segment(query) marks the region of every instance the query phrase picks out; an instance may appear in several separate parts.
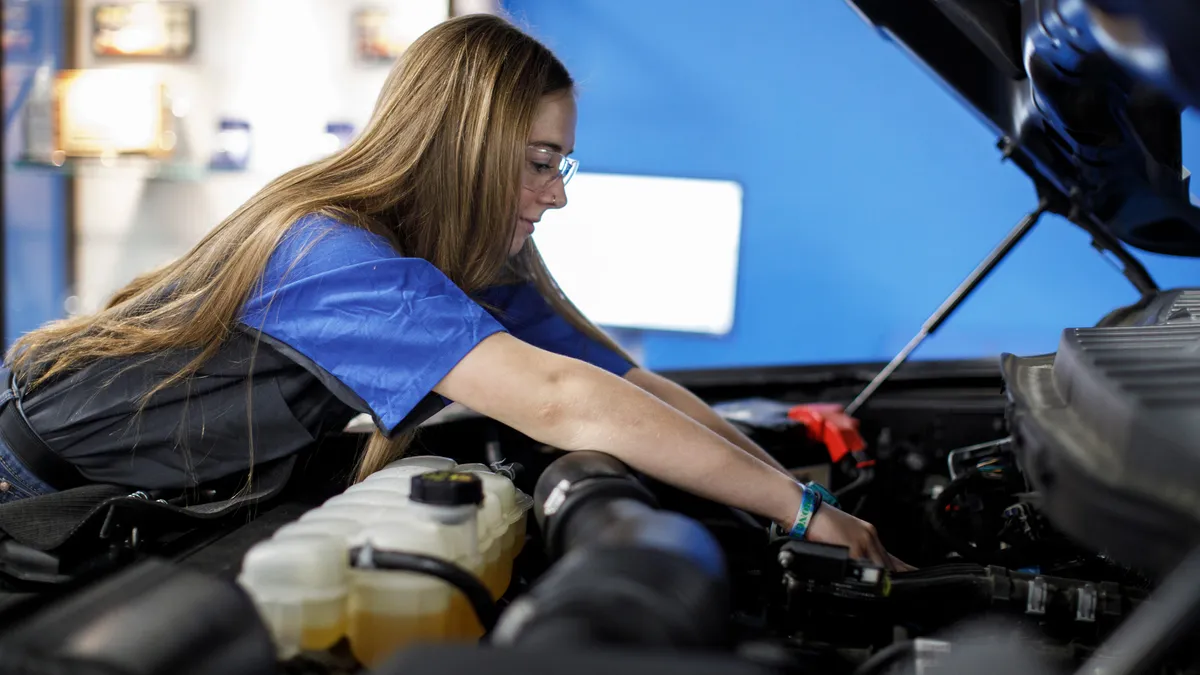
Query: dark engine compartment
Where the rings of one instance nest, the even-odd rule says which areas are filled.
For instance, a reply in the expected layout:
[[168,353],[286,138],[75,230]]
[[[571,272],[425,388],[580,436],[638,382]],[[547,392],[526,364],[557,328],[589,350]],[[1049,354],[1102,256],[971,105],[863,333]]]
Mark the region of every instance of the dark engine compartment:
[[[1164,533],[1136,531],[1107,552],[1062,530],[1046,507],[1057,486],[1040,467],[1030,476],[1030,457],[1057,457],[1066,449],[1028,442],[1037,432],[1021,387],[1003,380],[992,363],[917,363],[901,370],[859,415],[867,449],[832,460],[830,448],[787,414],[796,404],[848,400],[872,372],[870,367],[772,369],[675,375],[802,476],[819,479],[838,495],[842,508],[876,524],[889,550],[921,569],[895,575],[847,556],[845,549],[775,538],[764,522],[633,474],[617,461],[597,453],[560,453],[489,420],[469,415],[423,428],[416,452],[517,466],[515,483],[535,498],[528,544],[518,559],[513,585],[498,604],[499,620],[482,644],[425,645],[406,650],[372,672],[520,672],[601,670],[866,674],[894,668],[1054,672],[1115,658],[1102,646],[1150,618],[1162,622],[1161,584],[1178,561],[1138,556]],[[201,518],[139,495],[82,495],[73,508],[86,516],[61,545],[39,549],[0,511],[0,523],[10,535],[0,545],[5,592],[0,610],[0,672],[213,673],[323,673],[364,672],[342,649],[276,662],[269,634],[234,579],[245,550],[345,487],[361,437],[345,433],[280,471],[288,480],[273,492],[267,485],[233,510]],[[1175,633],[1157,631],[1128,672],[1197,673],[1196,654],[1169,643]],[[1121,323],[1164,325],[1184,319],[1178,308],[1199,296],[1186,292],[1163,295],[1171,311],[1151,302],[1123,313]],[[1167,625],[1194,633],[1197,610],[1189,605]],[[1187,551],[1194,543],[1184,531],[1172,533],[1175,550]],[[1195,600],[1197,583],[1170,597]],[[1129,492],[1114,486],[1108,502],[1117,503]],[[1129,533],[1129,524],[1109,520],[1112,529]],[[1052,354],[1038,363],[1054,369]],[[985,658],[990,648],[1005,658]]]

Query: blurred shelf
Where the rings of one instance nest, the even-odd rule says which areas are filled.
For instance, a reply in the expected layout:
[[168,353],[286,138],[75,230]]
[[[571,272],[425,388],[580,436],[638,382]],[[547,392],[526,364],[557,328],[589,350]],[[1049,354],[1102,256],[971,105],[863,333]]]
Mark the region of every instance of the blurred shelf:
[[148,180],[174,182],[201,182],[217,176],[247,176],[249,172],[242,170],[217,169],[208,166],[156,160],[142,157],[123,157],[113,160],[104,160],[89,158],[69,159],[60,165],[23,160],[11,162],[7,165],[8,169],[17,172],[32,172],[86,178],[134,178]]

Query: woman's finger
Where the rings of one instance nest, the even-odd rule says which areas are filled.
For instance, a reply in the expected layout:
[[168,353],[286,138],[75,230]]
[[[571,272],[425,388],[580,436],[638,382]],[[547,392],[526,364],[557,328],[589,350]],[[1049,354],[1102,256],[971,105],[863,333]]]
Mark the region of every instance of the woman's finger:
[[873,526],[864,522],[865,545],[868,551],[871,560],[885,569],[892,570],[892,565],[890,557],[881,542]]
[[880,563],[884,568],[890,572],[897,571],[895,563],[882,544],[877,538],[873,542],[873,546],[874,550],[882,562]]
[[877,539],[868,535],[865,541],[859,545],[865,555],[861,556],[867,558],[877,565],[889,569],[887,554]]
[[883,557],[868,540],[864,540],[856,545],[854,549],[853,557],[887,569],[887,565]]

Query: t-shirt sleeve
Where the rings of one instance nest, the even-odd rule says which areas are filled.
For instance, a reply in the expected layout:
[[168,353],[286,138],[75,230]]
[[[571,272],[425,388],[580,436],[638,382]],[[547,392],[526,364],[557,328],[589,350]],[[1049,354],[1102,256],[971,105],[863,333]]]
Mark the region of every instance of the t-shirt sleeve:
[[489,306],[494,317],[514,336],[532,345],[555,353],[585,361],[619,376],[623,376],[635,366],[620,354],[578,330],[557,313],[532,284],[517,284],[493,288],[485,292],[481,299]]
[[383,239],[364,230],[324,217],[309,216],[293,226],[272,255],[262,279],[245,305],[240,321],[254,332],[258,330],[293,349],[320,369],[323,381],[335,380],[332,391],[352,407],[371,414],[379,428],[390,435],[447,373],[483,339],[505,328],[426,260],[402,257]]

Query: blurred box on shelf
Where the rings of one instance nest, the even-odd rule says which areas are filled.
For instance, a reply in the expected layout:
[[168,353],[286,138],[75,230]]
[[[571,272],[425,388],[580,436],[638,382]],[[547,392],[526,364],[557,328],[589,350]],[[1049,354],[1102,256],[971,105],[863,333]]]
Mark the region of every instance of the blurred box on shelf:
[[171,59],[186,58],[193,53],[195,45],[195,8],[191,3],[154,0],[137,2],[105,3],[95,5],[92,15],[92,51],[95,56],[105,57],[167,58]]
[[86,157],[108,158],[129,154],[143,155],[160,159],[169,157],[176,144],[176,136],[165,85],[159,76],[151,72],[110,69],[61,71],[57,78],[52,112],[56,150],[65,158]]
[[407,46],[408,41],[397,28],[397,23],[392,14],[386,10],[375,8],[365,8],[357,11],[353,17],[357,60],[366,63],[390,63],[399,57]]

